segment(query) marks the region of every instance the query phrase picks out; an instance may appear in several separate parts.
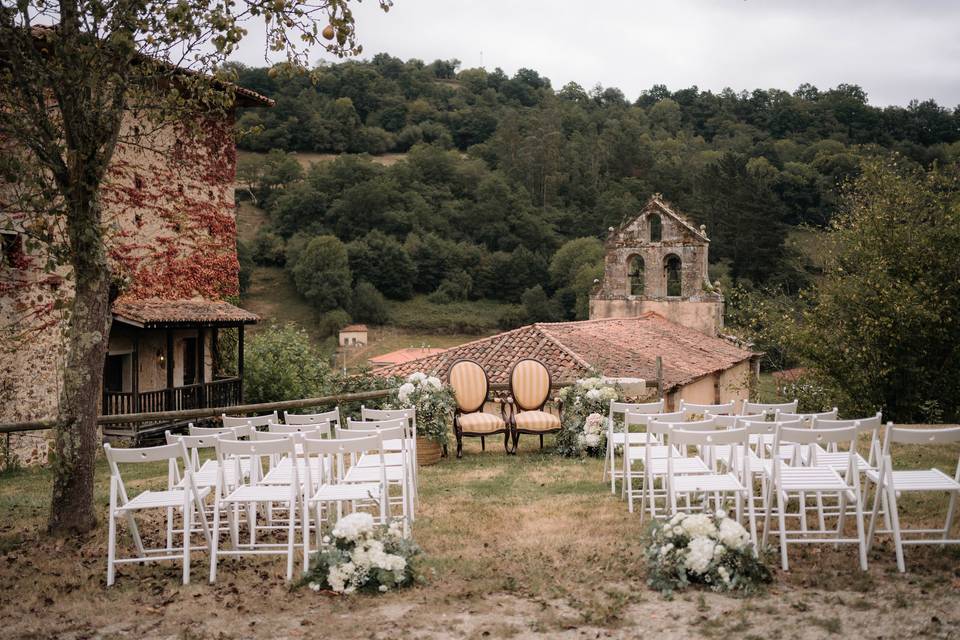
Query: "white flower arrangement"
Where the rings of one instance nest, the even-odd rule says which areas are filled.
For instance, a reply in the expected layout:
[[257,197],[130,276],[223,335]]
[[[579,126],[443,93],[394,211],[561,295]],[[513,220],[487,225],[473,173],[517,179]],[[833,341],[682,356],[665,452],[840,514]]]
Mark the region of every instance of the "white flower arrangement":
[[420,372],[415,372],[407,377],[397,390],[392,402],[387,403],[386,408],[416,408],[417,434],[429,438],[445,446],[449,436],[449,425],[455,404],[452,392],[439,378]]
[[574,385],[564,388],[558,393],[563,406],[561,419],[563,428],[558,436],[557,447],[560,454],[573,456],[585,453],[596,456],[604,456],[606,441],[606,419],[611,401],[620,399],[621,395],[618,389],[606,383],[599,376],[577,380]]
[[772,579],[769,569],[754,553],[749,534],[741,524],[722,511],[711,514],[676,514],[667,522],[654,524],[645,553],[648,571],[648,584],[653,588],[667,594],[684,588],[692,583],[703,584],[716,591],[754,591]]
[[410,560],[420,552],[415,544],[403,537],[401,524],[395,522],[387,526],[378,526],[371,514],[359,512],[345,516],[338,521],[328,536],[323,536],[323,544],[314,558],[311,570],[305,582],[312,591],[328,590],[340,594],[350,594],[363,590],[380,593],[411,584],[415,578]]

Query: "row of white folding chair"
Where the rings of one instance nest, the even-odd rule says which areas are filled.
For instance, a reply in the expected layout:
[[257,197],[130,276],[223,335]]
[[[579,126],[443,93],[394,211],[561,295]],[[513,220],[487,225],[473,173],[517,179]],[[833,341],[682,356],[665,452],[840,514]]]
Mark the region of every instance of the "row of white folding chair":
[[399,437],[391,436],[384,440],[384,454],[379,456],[359,456],[356,460],[352,460],[352,466],[347,475],[351,481],[359,481],[370,476],[374,468],[382,464],[386,465],[388,485],[397,486],[402,491],[398,502],[402,505],[405,527],[415,520],[414,507],[415,483],[411,469],[415,464],[412,454],[408,428],[403,418],[396,418],[391,420],[371,421],[356,421],[348,419],[347,423],[348,429],[336,429],[336,439],[357,437],[358,434],[388,430],[392,433],[400,433]]
[[[405,426],[407,431],[405,447],[410,457],[409,466],[409,472],[415,500],[419,499],[417,453],[417,437],[416,410],[412,408],[404,409],[374,409],[361,405],[361,420],[374,422],[388,420],[401,419],[405,421]],[[384,443],[386,452],[395,452],[400,450],[398,442],[388,441]]]
[[[892,445],[931,446],[941,450],[944,445],[960,443],[960,427],[951,427],[928,429],[913,429],[898,427],[889,422],[885,428],[882,448],[877,471],[867,471],[867,475],[875,484],[876,488],[869,525],[867,548],[869,552],[875,533],[889,533],[893,539],[898,569],[902,572],[906,571],[903,546],[908,545],[934,545],[960,544],[960,538],[949,536],[957,509],[957,500],[960,493],[960,458],[957,463],[953,478],[937,468],[913,470],[894,470],[891,453]],[[899,501],[903,493],[945,493],[949,496],[943,528],[902,528],[900,520]],[[877,518],[881,505],[889,515],[888,522],[883,528],[877,528]]]
[[[638,491],[634,486],[634,481],[640,481],[639,497],[643,506],[647,497],[646,489],[649,485],[647,481],[648,470],[647,459],[665,459],[671,450],[663,441],[660,434],[649,429],[649,422],[656,419],[672,420],[679,422],[684,420],[683,412],[649,414],[628,411],[624,413],[623,423],[622,468],[618,476],[622,479],[621,488],[621,497],[627,500],[629,513],[634,511],[633,503]],[[632,427],[642,427],[642,431],[634,432]],[[635,469],[636,464],[643,465],[640,470]],[[661,494],[666,497],[665,489]]]

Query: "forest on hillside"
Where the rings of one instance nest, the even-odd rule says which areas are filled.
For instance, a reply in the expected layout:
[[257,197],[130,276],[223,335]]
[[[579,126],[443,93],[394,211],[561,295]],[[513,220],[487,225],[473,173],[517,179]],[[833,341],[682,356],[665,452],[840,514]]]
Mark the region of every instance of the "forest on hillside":
[[[864,162],[895,155],[901,168],[923,170],[960,161],[960,106],[951,110],[931,100],[881,108],[870,105],[863,89],[851,84],[822,90],[807,84],[794,90],[704,91],[694,87],[672,91],[658,84],[634,98],[613,87],[586,89],[572,82],[558,89],[534,70],[522,69],[509,78],[502,70],[460,69],[457,60],[426,62],[378,54],[370,60],[319,66],[311,74],[291,75],[282,68],[234,68],[239,83],[277,100],[275,108],[247,110],[238,117],[239,148],[267,154],[243,157],[238,171],[250,197],[269,214],[253,246],[241,247],[243,260],[286,266],[301,294],[335,325],[347,319],[387,322],[386,299],[403,300],[422,293],[435,303],[484,298],[522,304],[521,311],[503,319],[504,327],[527,321],[585,317],[588,291],[600,273],[601,242],[608,228],[639,209],[652,193],[661,193],[699,224],[707,225],[712,274],[726,289],[775,291],[792,297],[807,287],[819,268],[789,242],[795,228],[822,229],[833,220],[844,185],[857,178]],[[290,152],[323,152],[343,155],[304,171]],[[383,167],[363,154],[407,152],[406,161]]]

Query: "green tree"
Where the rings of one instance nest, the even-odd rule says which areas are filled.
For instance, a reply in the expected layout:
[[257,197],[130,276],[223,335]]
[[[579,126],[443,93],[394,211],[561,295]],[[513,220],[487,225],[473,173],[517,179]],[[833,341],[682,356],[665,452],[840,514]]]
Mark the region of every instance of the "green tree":
[[356,321],[378,325],[386,324],[389,320],[389,306],[383,294],[371,283],[364,281],[359,281],[355,287],[352,297],[350,312],[352,319]]
[[557,302],[549,297],[544,290],[542,286],[538,284],[524,291],[521,297],[521,302],[526,313],[528,322],[554,322],[562,319],[562,310]]
[[363,238],[350,242],[347,246],[350,268],[356,281],[365,281],[373,285],[378,291],[391,298],[401,300],[409,299],[413,294],[417,268],[407,251],[401,243],[378,230],[373,230]]
[[292,324],[281,325],[269,325],[251,334],[244,351],[244,389],[246,400],[253,403],[273,402],[319,396],[331,378],[331,372],[323,357],[314,346],[305,332]]
[[[265,19],[267,46],[287,54],[289,61],[302,64],[307,54],[295,44],[319,45],[316,20],[331,22],[336,40],[325,47],[340,55],[359,52],[349,0],[324,0],[311,4],[290,0],[269,3],[245,0],[237,4],[213,4],[186,0],[173,6],[165,2],[105,2],[98,0],[27,1],[0,5],[0,138],[19,153],[3,161],[19,165],[15,171],[21,182],[12,210],[33,215],[46,226],[62,231],[44,243],[57,245],[50,253],[72,274],[71,296],[62,302],[69,310],[59,416],[54,431],[54,477],[48,529],[54,533],[86,532],[96,525],[93,485],[95,455],[99,447],[97,427],[98,398],[111,321],[110,304],[120,285],[112,272],[107,249],[108,220],[104,220],[101,189],[118,144],[140,145],[159,127],[184,121],[186,115],[200,111],[218,118],[233,106],[233,86],[212,80],[205,74],[218,68],[235,49],[246,33],[241,22],[254,16]],[[139,110],[152,122],[142,127],[122,127],[126,115]]]
[[867,160],[860,175],[845,193],[842,210],[833,223],[824,277],[812,292],[811,305],[788,335],[796,352],[813,367],[829,387],[841,392],[849,410],[864,413],[882,409],[886,418],[901,422],[921,421],[939,414],[948,421],[960,420],[960,320],[956,303],[960,295],[960,191],[957,168],[929,170],[904,169],[898,160]]
[[293,264],[288,263],[296,287],[300,294],[320,311],[327,311],[339,308],[347,308],[350,304],[352,276],[350,271],[346,247],[340,240],[333,236],[316,236],[309,240],[299,251]]

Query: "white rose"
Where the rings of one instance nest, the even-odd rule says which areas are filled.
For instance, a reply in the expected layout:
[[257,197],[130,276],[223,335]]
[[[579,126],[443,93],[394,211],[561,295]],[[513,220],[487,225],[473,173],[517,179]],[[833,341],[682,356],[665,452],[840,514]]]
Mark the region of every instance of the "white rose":
[[436,377],[432,376],[427,378],[425,384],[430,387],[439,391],[442,387],[442,383],[440,379]]
[[402,404],[408,404],[410,396],[414,391],[415,393],[416,388],[413,383],[407,382],[399,386],[398,393],[398,398]]
[[595,402],[600,401],[602,396],[600,391],[596,389],[590,389],[585,395],[587,399]]
[[742,548],[751,541],[748,533],[742,525],[734,519],[726,518],[720,522],[718,533],[719,540],[727,547],[737,550]]
[[416,372],[409,375],[406,379],[407,382],[414,383],[423,383],[427,378],[426,374],[420,372]]
[[694,514],[685,518],[681,525],[688,535],[692,538],[712,536],[716,534],[717,530],[709,517],[704,514]]
[[706,572],[713,558],[715,543],[707,537],[697,537],[692,540],[688,546],[687,551],[687,556],[684,565],[688,570],[696,574],[702,574]]
[[584,439],[586,446],[591,448],[596,447],[600,445],[600,436],[597,434],[587,434]]

